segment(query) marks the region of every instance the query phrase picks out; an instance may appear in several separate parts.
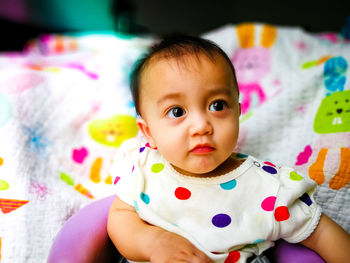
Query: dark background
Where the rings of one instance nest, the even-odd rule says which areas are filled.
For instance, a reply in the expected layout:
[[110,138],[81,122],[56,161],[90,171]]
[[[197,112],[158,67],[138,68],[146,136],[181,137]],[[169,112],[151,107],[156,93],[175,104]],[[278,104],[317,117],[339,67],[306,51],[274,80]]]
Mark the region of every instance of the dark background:
[[[81,0],[82,4],[89,2],[97,5],[103,1],[110,1],[110,13],[114,22],[112,30],[124,33],[141,34],[153,34],[160,35],[172,33],[184,33],[198,35],[230,23],[235,24],[243,22],[262,22],[282,26],[299,26],[310,32],[340,32],[350,15],[350,0],[321,0],[317,1],[311,0],[297,1],[267,0],[203,0],[199,1],[183,0],[172,1],[158,0]],[[50,8],[50,0],[1,0],[0,9],[4,9],[6,1],[12,1],[11,10],[17,6],[13,3],[26,3],[31,18],[27,21],[7,15],[6,11],[0,13],[0,51],[12,51],[21,50],[28,39],[34,38],[43,33],[58,33],[73,32],[85,30],[111,30],[111,27],[95,26],[91,23],[87,28],[60,23],[60,18],[54,16],[55,7]],[[89,22],[89,15],[79,14],[79,16]],[[46,10],[42,10],[41,2],[45,2]],[[45,19],[35,19],[35,15],[40,18],[45,15]],[[70,8],[67,4],[66,8]]]

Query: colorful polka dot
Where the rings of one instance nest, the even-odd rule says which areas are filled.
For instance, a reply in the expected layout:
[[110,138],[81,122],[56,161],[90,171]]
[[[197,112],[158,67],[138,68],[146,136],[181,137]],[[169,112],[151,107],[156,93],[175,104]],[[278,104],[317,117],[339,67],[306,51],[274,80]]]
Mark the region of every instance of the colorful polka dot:
[[147,142],[145,145],[145,147],[152,148],[150,149],[157,150],[157,147],[154,147],[154,148],[150,146],[151,145]]
[[212,219],[212,224],[215,226],[219,228],[222,228],[228,226],[231,222],[231,217],[229,215],[225,214],[216,214]]
[[117,184],[120,179],[121,178],[117,176],[114,181],[114,185]]
[[244,159],[248,158],[248,155],[241,153],[237,153],[236,156],[237,158]]
[[274,167],[270,166],[263,166],[262,169],[266,172],[267,172],[271,174],[277,174],[277,171]]
[[145,150],[145,147],[141,147],[139,150],[140,154],[141,153]]
[[131,172],[134,172],[135,166],[133,164]]
[[149,204],[150,202],[150,197],[146,194],[142,192],[141,191],[140,197],[142,201],[146,204]]
[[270,166],[276,167],[273,163],[267,161],[265,162],[263,163]]
[[261,243],[265,241],[264,239],[258,239],[254,241],[253,244],[257,244]]
[[291,174],[290,175],[289,178],[294,181],[299,181],[303,180],[303,177],[298,174],[294,171],[293,171],[289,173]]
[[237,183],[237,182],[234,178],[233,180],[220,184],[220,187],[225,190],[231,190],[236,187]]
[[234,251],[230,252],[228,256],[224,262],[225,263],[233,263],[237,262],[240,258],[240,252],[238,251]]
[[157,164],[153,164],[151,168],[151,170],[153,173],[157,173],[161,172],[164,168],[164,164],[162,163],[155,163]]
[[310,197],[307,193],[304,193],[299,199],[303,202],[309,206],[311,206],[313,202],[312,201]]
[[139,211],[138,204],[136,200],[133,200],[134,207],[136,212],[138,212]]
[[176,198],[180,200],[186,200],[190,198],[191,196],[191,191],[186,188],[181,187],[177,187],[179,188],[176,188],[175,193]]
[[266,211],[273,211],[274,209],[276,198],[275,196],[271,196],[266,198],[265,198],[261,204],[262,209]]
[[0,167],[4,162],[4,161],[2,157],[0,157]]
[[274,213],[275,220],[279,222],[288,220],[290,216],[288,209],[286,206],[279,206],[281,207],[277,207]]

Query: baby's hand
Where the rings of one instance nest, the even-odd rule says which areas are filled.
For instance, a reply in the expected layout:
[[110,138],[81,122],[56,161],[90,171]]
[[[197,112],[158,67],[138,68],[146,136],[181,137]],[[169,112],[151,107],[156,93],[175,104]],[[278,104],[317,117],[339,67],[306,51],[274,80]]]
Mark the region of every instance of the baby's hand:
[[193,244],[183,237],[171,232],[163,231],[156,239],[152,248],[150,259],[151,263],[167,263],[178,262],[201,263],[207,263],[212,262],[208,256],[201,251],[196,248]]

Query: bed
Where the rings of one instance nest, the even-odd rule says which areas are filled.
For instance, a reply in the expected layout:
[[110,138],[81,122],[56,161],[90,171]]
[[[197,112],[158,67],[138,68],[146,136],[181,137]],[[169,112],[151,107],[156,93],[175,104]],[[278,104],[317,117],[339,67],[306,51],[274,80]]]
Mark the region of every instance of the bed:
[[[123,141],[139,135],[135,120],[136,116],[128,85],[133,63],[156,40],[155,36],[129,37],[112,33],[98,34],[46,34],[28,42],[23,52],[5,52],[0,55],[0,262],[46,262],[55,237],[66,221],[84,207],[100,199],[113,195],[114,178],[109,173],[119,146]],[[350,43],[343,35],[336,33],[314,34],[300,28],[254,23],[245,23],[224,26],[201,35],[219,44],[229,56],[236,68],[242,102],[241,131],[236,152],[247,153],[278,165],[284,164],[293,167],[300,173],[307,174],[318,184],[316,198],[326,214],[350,233]]]

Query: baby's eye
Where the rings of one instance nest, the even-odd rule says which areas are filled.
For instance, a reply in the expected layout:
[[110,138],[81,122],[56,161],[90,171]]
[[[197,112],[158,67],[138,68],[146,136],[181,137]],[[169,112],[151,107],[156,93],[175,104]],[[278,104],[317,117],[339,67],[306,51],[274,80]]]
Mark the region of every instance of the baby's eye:
[[185,110],[180,107],[175,107],[171,109],[170,109],[167,114],[168,117],[173,118],[178,118],[184,115],[185,114]]
[[214,102],[209,106],[209,110],[212,111],[221,111],[225,109],[227,105],[225,101],[221,100],[219,100]]

